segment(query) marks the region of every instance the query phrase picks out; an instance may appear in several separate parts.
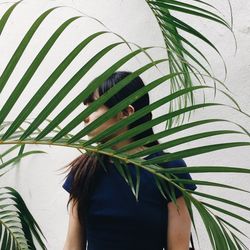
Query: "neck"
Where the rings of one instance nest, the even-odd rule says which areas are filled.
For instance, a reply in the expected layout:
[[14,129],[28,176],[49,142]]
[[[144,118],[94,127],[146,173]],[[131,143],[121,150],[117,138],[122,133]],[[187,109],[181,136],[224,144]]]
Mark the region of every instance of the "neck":
[[[114,150],[119,149],[133,142],[130,140],[124,140],[126,141],[122,141],[118,143],[112,147]],[[139,147],[134,148],[125,152],[125,153],[129,154],[133,154],[144,150],[147,148],[143,146],[139,146]]]
[[[119,142],[113,146],[112,145],[112,149],[116,150],[121,148],[127,145],[132,143],[133,141],[130,139],[126,139],[128,140],[124,140]],[[141,151],[145,150],[148,147],[140,146],[138,147],[137,147],[127,151],[124,152],[127,154],[134,154]],[[126,131],[127,131],[127,128],[123,128],[125,129],[119,131],[115,136],[118,136],[122,134]]]

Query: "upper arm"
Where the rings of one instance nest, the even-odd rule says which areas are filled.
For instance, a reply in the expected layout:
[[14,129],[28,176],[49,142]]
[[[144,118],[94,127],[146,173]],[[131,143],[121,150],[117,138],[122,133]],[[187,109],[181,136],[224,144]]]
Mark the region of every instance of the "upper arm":
[[169,202],[168,205],[168,218],[167,239],[167,249],[170,250],[185,250],[189,249],[189,245],[191,226],[191,222],[188,210],[184,200],[183,196],[182,196],[176,199],[176,201],[178,208],[176,206],[173,202]]
[[67,234],[65,243],[64,248],[63,250],[80,250],[85,249],[85,241],[84,230],[83,226],[81,226],[78,218],[77,209],[77,202],[73,207],[73,201],[72,199],[69,205],[69,221]]

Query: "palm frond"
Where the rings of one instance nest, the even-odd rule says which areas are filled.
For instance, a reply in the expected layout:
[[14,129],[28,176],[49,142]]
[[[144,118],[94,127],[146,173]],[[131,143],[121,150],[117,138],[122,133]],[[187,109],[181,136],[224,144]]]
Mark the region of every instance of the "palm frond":
[[26,205],[21,197],[13,188],[7,187],[0,187],[0,198],[1,202],[0,209],[0,249],[36,249],[35,244],[35,240],[41,249],[46,249],[45,245],[42,240],[43,235],[40,228],[31,214],[28,209]]
[[[204,8],[196,7],[195,2],[207,7],[213,7],[202,1],[195,0],[192,4],[187,4],[177,0],[165,1],[164,0],[147,1],[154,13],[161,27],[165,41],[169,59],[152,60],[149,52],[153,47],[137,47],[114,62],[97,77],[66,106],[52,117],[52,113],[62,104],[70,90],[76,86],[81,80],[85,80],[86,74],[92,70],[96,64],[120,45],[129,44],[125,39],[121,41],[110,44],[96,53],[65,83],[41,109],[34,120],[30,116],[59,78],[80,53],[96,39],[105,35],[110,32],[102,31],[91,34],[83,39],[52,72],[47,79],[27,102],[24,108],[14,117],[13,121],[6,120],[25,89],[31,85],[31,79],[52,49],[66,28],[70,28],[71,23],[79,19],[80,15],[70,18],[57,27],[45,44],[35,57],[11,94],[0,110],[0,145],[11,145],[0,157],[4,158],[16,151],[17,156],[3,160],[0,166],[1,170],[26,156],[43,151],[24,151],[25,145],[50,145],[70,147],[95,153],[99,157],[106,155],[112,158],[118,171],[130,187],[137,200],[140,184],[140,172],[142,168],[152,174],[161,193],[176,203],[176,199],[174,189],[178,189],[184,197],[194,224],[192,205],[197,209],[202,218],[214,250],[240,249],[243,244],[236,234],[234,226],[226,222],[215,214],[216,211],[225,215],[229,215],[245,223],[250,222],[241,216],[209,203],[199,201],[195,196],[201,196],[240,208],[249,212],[249,207],[219,197],[199,192],[191,192],[185,189],[185,184],[192,184],[223,188],[249,193],[249,191],[236,187],[220,183],[198,180],[189,180],[183,179],[177,174],[188,173],[202,173],[217,172],[249,174],[250,170],[246,168],[223,166],[199,166],[164,168],[160,165],[173,160],[194,156],[234,147],[250,146],[249,141],[224,142],[220,139],[220,143],[187,148],[152,159],[144,160],[142,156],[171,148],[183,144],[213,137],[217,138],[223,135],[240,135],[249,137],[249,131],[239,124],[222,118],[218,119],[214,118],[197,121],[173,127],[173,120],[199,109],[218,107],[225,108],[230,108],[250,118],[248,114],[242,111],[239,105],[230,94],[223,90],[218,90],[233,102],[233,106],[216,102],[194,104],[194,94],[201,90],[205,91],[218,89],[208,86],[194,86],[192,78],[204,77],[186,60],[187,56],[192,62],[205,71],[208,76],[213,76],[210,72],[185,46],[187,45],[198,53],[209,64],[205,56],[182,35],[179,30],[185,31],[202,40],[218,52],[212,42],[195,29],[172,15],[169,11],[176,11],[210,20],[226,27],[231,28],[220,16]],[[10,188],[3,188],[0,194],[1,203],[0,210],[0,241],[4,249],[19,246],[28,246],[32,249],[34,245],[33,239],[37,240],[42,249],[46,249],[41,239],[41,232],[17,191]],[[81,122],[136,77],[150,69],[164,62],[169,62],[170,72],[151,82],[116,105],[92,123],[77,132],[73,131]],[[89,140],[82,139],[83,137],[119,112],[131,103],[162,84],[168,82],[171,86],[171,93],[136,112]],[[74,117],[69,119],[72,112],[113,73],[143,52],[151,62],[137,68],[134,72],[91,104],[90,106]],[[51,8],[40,15],[30,28],[16,49],[0,77],[0,94],[7,85],[10,77],[21,58],[25,49],[29,46],[32,37],[46,18],[55,8]],[[102,144],[99,141],[139,119],[146,114],[155,110],[165,104],[170,104],[170,111],[128,131]],[[168,123],[169,129],[152,135],[132,143],[117,150],[112,149],[115,144],[139,134],[164,122]],[[205,131],[200,133],[196,131],[190,135],[179,138],[177,133],[201,125],[209,125],[216,122],[227,124],[232,123],[239,127],[241,131],[229,129]],[[127,151],[156,140],[165,138],[170,135],[178,138],[149,148],[141,152],[130,155]],[[8,9],[0,20],[0,34],[16,5]],[[172,102],[185,103],[184,107],[173,110]],[[135,167],[135,171],[132,175],[128,166],[131,162]],[[9,231],[13,224],[17,230],[13,234]],[[218,82],[227,90],[225,85],[213,77],[214,82]],[[191,105],[188,105],[187,98],[191,99]],[[62,122],[67,122],[65,126],[61,126]],[[184,101],[178,102],[183,97]]]
[[1,35],[3,30],[11,14],[14,10],[16,7],[21,1],[19,1],[17,2],[9,7],[9,8],[4,14],[0,20],[0,37]]
[[[25,144],[17,144],[13,146],[12,146],[5,151],[6,152],[1,153],[0,158],[1,158],[0,171],[0,177],[7,173],[9,171],[13,168],[19,163],[21,159],[30,155],[37,154],[46,153],[45,151],[37,150],[33,150],[25,152],[24,153],[24,148]],[[14,156],[8,157],[7,161],[6,159],[3,158],[9,156],[10,154],[14,155],[12,154],[16,152],[12,152],[19,148],[19,150],[16,156],[12,157]],[[7,167],[7,171],[6,169]]]
[[[167,51],[169,62],[169,69],[170,73],[180,71],[185,73],[181,76],[177,76],[171,79],[171,92],[174,92],[181,87],[187,87],[194,86],[194,81],[191,74],[195,75],[196,79],[198,79],[198,74],[194,72],[190,66],[193,63],[197,65],[210,76],[212,76],[212,72],[208,71],[207,66],[211,66],[205,55],[185,37],[185,33],[191,34],[191,35],[208,44],[211,48],[215,50],[223,60],[220,53],[214,44],[207,38],[203,35],[195,28],[180,19],[180,17],[176,17],[174,13],[181,13],[183,16],[190,15],[194,18],[199,18],[213,22],[223,26],[230,30],[231,30],[230,24],[220,15],[215,7],[203,1],[192,1],[188,3],[178,0],[145,0],[151,9],[157,21],[162,33]],[[195,103],[194,97],[192,93],[187,93],[184,97],[180,97],[181,102],[176,102],[172,101],[169,108],[169,112],[181,108],[184,103],[185,106],[189,97],[191,104]],[[166,126],[168,129],[172,127],[174,122],[178,122],[180,116],[177,117],[166,122]],[[205,60],[206,66],[200,63],[200,56]],[[193,55],[192,50],[198,53],[199,57]],[[226,67],[224,61],[225,71],[226,73]],[[184,114],[183,119],[184,121]]]

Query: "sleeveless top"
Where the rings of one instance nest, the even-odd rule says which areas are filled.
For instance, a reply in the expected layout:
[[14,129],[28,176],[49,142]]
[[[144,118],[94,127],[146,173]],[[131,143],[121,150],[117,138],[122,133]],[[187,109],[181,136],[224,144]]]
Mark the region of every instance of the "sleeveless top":
[[[144,169],[140,169],[140,184],[138,200],[137,202],[129,186],[124,179],[119,173],[114,164],[110,162],[106,168],[109,171],[102,170],[94,190],[91,195],[89,202],[89,207],[86,220],[85,230],[88,250],[162,250],[166,246],[167,240],[167,204],[171,199],[166,200],[160,192],[158,188],[153,175]],[[180,159],[158,164],[166,168],[181,167],[185,167],[186,165],[183,159]],[[70,172],[63,185],[63,188],[70,193],[73,179],[73,175]],[[129,170],[134,181],[136,178],[136,170],[130,162],[127,166],[131,166]],[[161,151],[147,156],[143,159],[149,159],[165,153]],[[179,178],[186,179],[191,179],[191,176],[187,173],[183,174],[176,174]],[[185,189],[195,190],[197,185],[191,184],[184,185]],[[180,197],[182,194],[178,189],[174,188],[176,198]]]

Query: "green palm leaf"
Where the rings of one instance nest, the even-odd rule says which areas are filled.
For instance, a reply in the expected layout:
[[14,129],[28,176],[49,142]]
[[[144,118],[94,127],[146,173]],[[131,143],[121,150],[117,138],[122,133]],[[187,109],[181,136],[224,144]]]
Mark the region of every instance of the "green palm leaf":
[[[167,60],[161,60],[154,62],[147,65],[141,68],[136,72],[132,75],[120,82],[120,84],[115,86],[115,88],[106,93],[94,103],[92,104],[95,104],[85,110],[80,114],[63,129],[60,134],[59,134],[53,138],[53,141],[55,141],[65,134],[72,130],[72,128],[74,128],[82,122],[85,118],[99,107],[104,104],[106,100],[107,100],[116,93],[137,76],[141,73],[142,73],[148,69],[158,64],[159,63],[166,61]],[[84,130],[69,140],[69,143],[73,142],[81,138],[86,133]],[[98,85],[101,83],[103,82],[99,82]],[[88,129],[92,129],[91,127]]]
[[[23,149],[24,144],[22,145],[18,145],[18,144],[11,147],[2,154],[0,155],[2,163],[0,165],[0,171],[2,171],[4,170],[5,172],[2,173],[0,172],[0,176],[2,176],[7,173],[10,169],[6,171],[5,169],[10,166],[15,167],[13,166],[17,165],[20,160],[27,156],[34,154],[46,153],[46,152],[39,150],[34,150],[25,152],[24,153],[22,147]],[[12,157],[13,158],[7,160],[3,160],[3,158],[5,155],[9,155],[9,153],[10,153],[16,149],[16,148],[20,148],[21,149],[17,155],[18,156]]]
[[[55,82],[64,71],[67,67],[80,52],[84,47],[94,39],[105,32],[99,32],[92,35],[79,44],[63,61],[54,71],[36,93],[23,109],[17,117],[15,121],[11,124],[11,126],[7,131],[3,137],[5,139],[7,139],[16,129],[16,128],[20,126],[31,112],[41,100],[53,85]],[[74,87],[73,82],[69,82],[71,83],[63,89],[62,92],[63,93],[59,92],[57,96],[60,96],[61,94],[65,95],[69,89],[70,89]],[[102,53],[99,53],[102,55],[106,53],[118,44],[116,44],[109,46],[106,50],[104,49]],[[53,101],[51,101],[50,105],[54,106]],[[90,66],[94,66],[90,63],[89,67]],[[84,71],[84,68],[80,70]]]
[[[9,62],[3,72],[0,78],[0,93],[1,93],[11,74],[15,68],[15,67],[19,61],[25,49],[28,45],[30,41],[34,34],[37,30],[46,17],[55,9],[57,8],[56,6],[56,8],[52,8],[43,13],[34,23],[28,31],[19,45]],[[4,118],[3,113],[1,113],[1,120],[0,118],[1,124]],[[18,90],[17,88],[16,92]]]
[[46,248],[42,240],[41,236],[44,238],[40,228],[27,208],[23,200],[19,194],[12,188],[8,187],[0,187],[0,198],[1,202],[0,211],[0,249],[36,249],[34,239],[42,250]]
[[[213,12],[206,9],[210,4],[198,0],[187,3],[175,0],[156,0],[147,2],[155,15],[162,31],[166,45],[168,59],[152,60],[149,52],[153,47],[143,48],[139,46],[113,63],[106,69],[83,90],[66,106],[52,118],[51,113],[63,102],[70,90],[86,77],[87,73],[92,71],[95,65],[114,49],[120,45],[129,44],[125,39],[121,38],[122,42],[113,43],[95,53],[45,105],[35,119],[30,120],[30,115],[51,89],[57,80],[80,53],[97,38],[103,36],[108,31],[100,31],[92,34],[82,40],[52,72],[48,78],[12,121],[6,120],[25,89],[29,87],[31,78],[37,71],[42,62],[46,61],[46,56],[57,43],[60,37],[66,28],[70,28],[70,24],[81,17],[77,15],[65,21],[56,29],[36,56],[7,100],[1,107],[0,114],[0,145],[11,145],[6,151],[1,154],[1,162],[0,169],[4,170],[21,159],[29,155],[43,152],[37,150],[25,152],[25,145],[32,144],[64,146],[95,153],[98,158],[106,154],[111,157],[118,171],[130,187],[137,200],[140,184],[140,170],[144,169],[153,174],[157,185],[161,193],[176,203],[176,199],[174,189],[178,189],[183,194],[194,225],[193,208],[197,209],[203,221],[214,250],[241,249],[244,245],[233,230],[240,234],[231,223],[216,215],[214,211],[231,216],[245,223],[249,223],[248,219],[217,206],[199,201],[195,196],[200,196],[249,211],[249,207],[212,195],[199,192],[191,192],[185,189],[185,184],[195,184],[221,188],[232,189],[238,192],[250,192],[243,189],[225,184],[200,180],[187,180],[177,177],[182,173],[210,173],[208,172],[250,174],[250,170],[246,168],[223,166],[197,166],[169,168],[162,168],[161,164],[170,161],[234,147],[250,146],[250,141],[222,142],[210,145],[188,148],[148,160],[141,159],[142,156],[197,140],[226,135],[240,135],[249,137],[249,131],[239,124],[228,120],[215,118],[197,121],[173,127],[173,121],[193,111],[203,108],[228,107],[248,117],[247,113],[243,112],[232,96],[223,90],[219,91],[231,100],[236,107],[216,102],[194,104],[194,93],[198,91],[218,90],[215,86],[195,86],[192,78],[203,79],[203,74],[197,70],[193,63],[204,71],[207,76],[212,76],[209,70],[184,46],[187,45],[199,54],[210,67],[209,63],[203,53],[190,42],[178,31],[181,30],[189,33],[205,42],[219,53],[215,46],[199,31],[172,15],[171,10],[213,21],[230,29],[230,25],[222,18]],[[41,239],[41,231],[18,193],[10,188],[2,188],[0,192],[0,245],[3,249],[22,248],[35,249],[34,240],[45,250],[45,246]],[[144,87],[132,94],[89,125],[77,132],[72,132],[82,121],[101,106],[111,97],[136,77],[155,66],[166,61],[169,63],[170,74],[164,74]],[[145,53],[151,62],[137,68],[134,72],[69,121],[68,116],[95,90],[114,72],[141,53]],[[83,137],[122,110],[131,103],[165,82],[170,82],[171,93],[138,111],[89,140],[84,140]],[[6,86],[10,77],[35,33],[46,18],[56,7],[45,11],[32,25],[17,48],[0,77],[0,94]],[[98,142],[113,133],[130,124],[167,103],[171,105],[168,112],[101,144]],[[147,129],[159,125],[163,122],[167,124],[169,129],[144,138],[116,150],[112,148],[117,143],[141,133]],[[232,123],[239,127],[241,131],[229,129],[195,132],[189,136],[179,137],[176,133],[202,125],[209,125],[215,122],[227,124]],[[148,148],[141,152],[130,155],[127,151],[165,137],[176,135],[176,139]],[[10,7],[0,20],[0,35],[3,30],[10,16],[19,2]],[[128,163],[135,165],[135,176],[132,176]],[[172,103],[179,103],[179,108],[174,111]],[[213,77],[214,82],[218,82],[228,91],[225,85]],[[17,157],[7,157],[16,151]],[[10,204],[14,204],[16,211],[11,209]],[[64,120],[69,123],[62,127]],[[186,101],[190,97],[191,105]],[[197,3],[205,7],[198,7]],[[41,125],[47,125],[43,129]]]
[[19,1],[17,2],[11,6],[10,7],[4,14],[0,20],[0,35],[1,35],[4,28],[11,14],[15,8],[21,1]]
[[[205,42],[221,56],[215,45],[211,42],[196,29],[184,22],[179,18],[175,17],[173,13],[178,12],[184,15],[191,15],[195,18],[200,18],[214,22],[231,30],[230,25],[220,15],[216,14],[217,10],[212,5],[207,3],[204,1],[192,1],[188,4],[178,0],[145,0],[151,9],[158,23],[162,33],[165,43],[169,60],[169,67],[170,73],[178,71],[184,72],[183,77],[176,77],[172,79],[171,92],[177,91],[181,83],[182,87],[194,86],[194,82],[191,74],[194,73],[196,78],[198,79],[199,70],[196,74],[189,65],[193,62],[199,66],[203,70],[211,76],[213,75],[206,69],[208,68],[200,63],[200,58],[193,56],[192,52],[189,52],[189,49],[185,48],[186,44],[200,55],[198,56],[202,56],[206,63],[210,65],[204,54],[195,46],[190,43],[184,36],[180,34],[180,31],[184,31]],[[178,108],[181,108],[183,104],[186,105],[187,98],[190,98],[191,103],[194,104],[195,102],[193,95],[190,93],[181,98],[180,96],[181,102],[176,102]],[[173,126],[173,122],[179,120],[180,116],[176,117],[178,118],[168,120],[166,125],[169,129]],[[173,109],[175,102],[171,102],[169,109],[170,113]],[[212,10],[207,10],[209,8]]]
[[[216,122],[222,121],[229,122],[229,121],[221,119],[207,119],[209,120],[205,120],[194,122],[193,122],[179,126],[178,126],[174,128],[157,133],[154,134],[141,139],[124,146],[117,150],[117,153],[125,152],[141,145],[144,145],[159,139],[165,138],[170,135],[174,134],[181,131],[201,125]],[[109,147],[121,141],[122,139],[121,137],[117,138],[117,137],[107,142],[102,144],[99,148],[100,149],[107,147]],[[133,136],[138,132],[134,131],[131,131],[131,133],[126,135],[129,136],[132,134]],[[243,132],[233,131],[233,133],[241,133]],[[247,131],[243,130],[247,135],[248,135]],[[237,124],[240,128],[242,127]]]
[[[37,140],[41,139],[43,137],[50,132],[74,110],[85,99],[106,79],[115,71],[126,62],[133,57],[145,49],[138,49],[137,51],[133,52],[122,59],[113,66],[110,70],[103,73],[94,83],[90,85],[83,91],[66,107],[64,109],[44,130],[38,137]],[[59,103],[63,98],[65,96],[65,92],[67,85],[65,85],[65,89],[63,88],[52,100],[44,109],[38,116],[30,126],[20,138],[20,141],[24,139],[34,131],[37,127],[48,115]],[[77,74],[72,78],[72,82],[74,83],[79,81],[85,73],[85,71],[81,69],[78,74]]]

